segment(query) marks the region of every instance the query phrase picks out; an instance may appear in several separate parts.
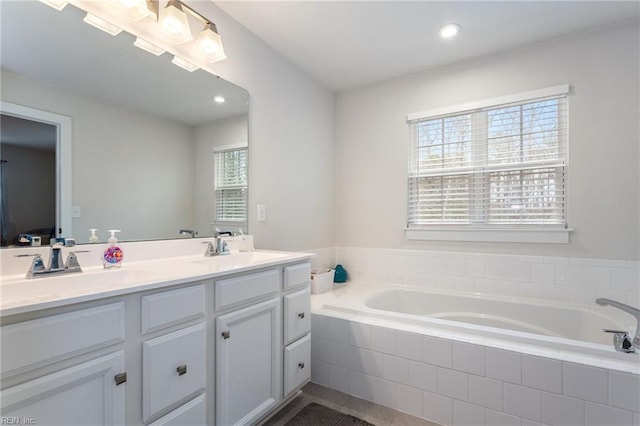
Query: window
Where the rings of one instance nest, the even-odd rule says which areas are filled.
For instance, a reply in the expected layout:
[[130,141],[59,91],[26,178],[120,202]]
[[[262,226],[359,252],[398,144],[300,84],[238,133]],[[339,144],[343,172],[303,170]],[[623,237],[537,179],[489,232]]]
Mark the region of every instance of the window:
[[430,112],[411,114],[408,118],[411,133],[409,155],[408,192],[408,238],[413,239],[431,239],[425,231],[437,231],[437,235],[451,231],[459,233],[455,238],[437,237],[433,239],[460,239],[460,231],[484,232],[484,236],[468,238],[484,241],[501,241],[496,232],[507,234],[511,231],[527,232],[528,237],[510,236],[504,241],[525,241],[540,242],[540,235],[530,237],[537,231],[566,231],[567,106],[568,85]]
[[241,226],[246,226],[247,220],[248,168],[247,159],[248,159],[246,146],[241,148],[224,149],[214,151],[214,190],[215,194],[214,203],[214,220],[216,225]]

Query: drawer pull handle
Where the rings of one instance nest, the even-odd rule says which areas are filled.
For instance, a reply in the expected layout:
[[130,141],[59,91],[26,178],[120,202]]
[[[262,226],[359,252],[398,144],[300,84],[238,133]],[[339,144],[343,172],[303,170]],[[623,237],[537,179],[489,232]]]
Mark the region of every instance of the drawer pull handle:
[[120,385],[126,382],[127,380],[127,376],[126,372],[124,373],[122,373],[115,375],[114,379],[115,379],[116,386]]
[[222,335],[223,339],[225,339],[225,340],[230,338],[230,332],[228,331],[223,331],[221,335]]
[[302,313],[298,313],[298,317],[301,319],[304,319],[305,315],[305,314],[303,311]]
[[302,369],[306,366],[305,365],[303,362],[299,362],[301,363],[298,363],[298,367],[301,369]]
[[176,370],[177,370],[178,375],[181,376],[187,373],[187,365],[180,365],[182,366],[178,366]]

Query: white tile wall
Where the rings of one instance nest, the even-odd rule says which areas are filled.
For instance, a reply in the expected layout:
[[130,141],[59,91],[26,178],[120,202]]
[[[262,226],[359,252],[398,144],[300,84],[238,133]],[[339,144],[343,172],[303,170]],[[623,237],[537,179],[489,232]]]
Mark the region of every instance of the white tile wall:
[[447,426],[468,425],[481,426],[604,425],[608,426],[629,425],[640,426],[640,376],[513,352],[362,323],[362,319],[345,320],[312,313],[312,381]]
[[622,410],[609,406],[587,402],[585,404],[585,424],[588,426],[599,426],[603,425],[612,426],[624,426],[633,424],[633,417],[631,412]]
[[562,365],[560,361],[535,356],[523,355],[522,360],[522,384],[525,386],[557,393],[562,393]]
[[[469,253],[342,247],[336,247],[335,260],[347,269],[351,278],[360,281],[390,282],[432,288],[471,291],[504,296],[517,296],[575,303],[593,306],[596,297],[606,297],[636,306],[640,305],[640,262],[615,260],[536,256],[502,255],[486,253]],[[323,259],[331,256],[324,254]]]
[[607,370],[568,363],[563,366],[563,372],[564,394],[585,400],[607,404],[608,400],[608,374]]
[[542,422],[551,425],[581,425],[585,423],[584,413],[585,409],[585,401],[560,395],[542,392]]

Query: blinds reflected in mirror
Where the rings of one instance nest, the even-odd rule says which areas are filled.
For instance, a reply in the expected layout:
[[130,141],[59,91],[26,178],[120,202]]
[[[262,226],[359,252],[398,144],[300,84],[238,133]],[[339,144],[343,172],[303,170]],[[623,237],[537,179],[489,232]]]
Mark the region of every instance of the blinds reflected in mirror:
[[246,228],[248,208],[248,160],[248,148],[244,148],[227,149],[214,152],[214,190],[215,194],[214,201],[214,220],[216,225],[226,225],[230,226]]

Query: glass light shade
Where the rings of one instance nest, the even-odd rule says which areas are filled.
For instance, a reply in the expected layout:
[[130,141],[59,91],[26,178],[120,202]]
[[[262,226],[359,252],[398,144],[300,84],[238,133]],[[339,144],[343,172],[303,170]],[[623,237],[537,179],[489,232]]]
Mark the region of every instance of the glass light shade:
[[122,32],[122,28],[108,22],[94,15],[87,13],[84,19],[84,23],[85,22],[113,36],[114,36]]
[[145,40],[138,37],[133,44],[137,47],[157,56],[158,56],[164,53],[166,51],[161,48]]
[[186,13],[179,8],[175,3],[170,1],[164,9],[160,13],[159,24],[162,32],[178,44],[181,44],[189,41],[193,39],[193,37],[190,30]]
[[64,0],[39,0],[43,3],[59,11],[61,11],[68,3],[68,1]]
[[197,53],[209,62],[215,62],[226,58],[222,44],[221,37],[211,28],[211,24],[207,23],[203,31],[198,36],[196,40],[196,45]]
[[176,65],[190,72],[192,72],[198,69],[199,69],[199,67],[175,55],[171,62]]
[[146,0],[110,0],[108,3],[126,15],[130,18],[137,21],[151,14],[151,11],[148,9]]

